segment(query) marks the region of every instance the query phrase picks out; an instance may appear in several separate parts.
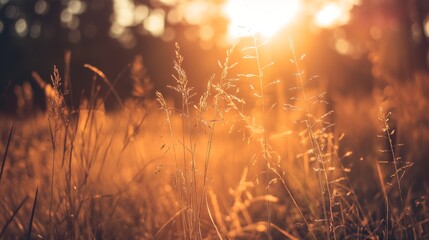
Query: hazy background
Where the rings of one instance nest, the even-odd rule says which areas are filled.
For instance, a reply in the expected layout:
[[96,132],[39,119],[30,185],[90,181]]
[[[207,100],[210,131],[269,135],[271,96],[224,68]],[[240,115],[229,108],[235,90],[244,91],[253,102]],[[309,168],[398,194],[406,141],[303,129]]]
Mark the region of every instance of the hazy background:
[[[191,80],[205,82],[217,69],[217,60],[222,59],[225,51],[235,40],[231,24],[241,21],[230,16],[236,11],[231,5],[243,4],[242,1],[160,0],[145,1],[127,0],[96,1],[61,0],[0,0],[0,89],[3,94],[0,103],[2,111],[13,112],[13,85],[29,82],[33,85],[36,96],[41,96],[31,76],[31,71],[36,71],[48,82],[54,63],[63,72],[65,50],[72,52],[71,73],[73,88],[78,93],[87,86],[93,74],[81,66],[86,62],[100,68],[109,78],[114,79],[122,72],[137,54],[142,54],[149,75],[157,88],[164,86],[170,79],[174,50],[174,42],[180,42],[185,60],[185,65]],[[281,9],[277,9],[278,14],[259,8],[275,18],[271,22],[285,22],[269,38],[268,56],[279,66],[273,76],[285,79],[291,78],[282,69],[291,67],[286,60],[290,57],[288,37],[294,38],[299,50],[308,56],[306,69],[310,72],[323,76],[331,87],[346,95],[361,95],[370,94],[376,81],[383,78],[372,74],[375,66],[401,80],[410,76],[418,69],[427,69],[427,47],[429,27],[427,16],[428,1],[368,0],[329,1],[325,0],[292,0]],[[125,97],[130,83],[126,71],[122,76],[117,88]],[[300,8],[293,8],[297,1]],[[265,19],[264,15],[255,18]]]

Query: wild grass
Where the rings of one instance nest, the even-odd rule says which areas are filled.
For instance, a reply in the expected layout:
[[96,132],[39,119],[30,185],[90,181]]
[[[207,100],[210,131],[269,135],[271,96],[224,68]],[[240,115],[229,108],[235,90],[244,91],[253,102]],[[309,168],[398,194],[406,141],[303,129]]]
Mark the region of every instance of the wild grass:
[[[46,112],[33,112],[31,117],[2,118],[0,131],[2,160],[0,175],[0,238],[10,239],[321,239],[425,239],[429,233],[429,215],[426,189],[422,192],[412,190],[417,183],[406,173],[420,164],[405,159],[391,113],[381,113],[381,142],[364,157],[356,156],[347,145],[344,133],[338,131],[334,123],[336,116],[341,115],[326,99],[327,93],[321,88],[317,76],[307,76],[305,69],[305,57],[298,55],[294,42],[290,40],[291,63],[272,63],[265,64],[265,43],[255,36],[238,43],[226,51],[224,60],[219,61],[219,73],[208,74],[204,90],[196,93],[183,65],[187,57],[182,55],[179,44],[175,45],[172,82],[165,83],[167,90],[152,92],[152,87],[141,57],[136,57],[128,74],[133,85],[132,96],[124,100],[115,89],[118,79],[112,81],[97,67],[86,63],[85,68],[94,74],[91,87],[77,108],[71,105],[71,83],[69,69],[70,53],[66,53],[64,74],[55,66],[49,84],[36,73],[32,75],[45,92],[48,108]],[[270,67],[275,64],[294,69],[295,74],[279,81],[270,79]],[[119,109],[112,113],[105,113],[104,104],[109,96],[115,99]],[[28,89],[19,92],[24,104],[32,100]],[[369,137],[378,137],[376,131]],[[364,167],[365,175],[358,171]]]

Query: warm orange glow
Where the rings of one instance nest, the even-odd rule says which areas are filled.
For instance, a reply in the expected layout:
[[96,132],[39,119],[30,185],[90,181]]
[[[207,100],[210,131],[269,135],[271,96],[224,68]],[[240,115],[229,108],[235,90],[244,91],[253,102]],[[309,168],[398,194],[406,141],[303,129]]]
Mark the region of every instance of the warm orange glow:
[[348,22],[350,17],[349,14],[350,6],[344,6],[337,3],[332,3],[327,4],[320,9],[317,13],[315,17],[315,23],[320,27],[333,27],[335,26],[344,24]]
[[248,36],[259,33],[265,37],[270,37],[283,27],[290,23],[296,15],[300,7],[300,0],[289,0],[285,1],[273,0],[229,0],[225,6],[225,11],[230,21],[228,33],[230,37],[235,38],[244,36]]

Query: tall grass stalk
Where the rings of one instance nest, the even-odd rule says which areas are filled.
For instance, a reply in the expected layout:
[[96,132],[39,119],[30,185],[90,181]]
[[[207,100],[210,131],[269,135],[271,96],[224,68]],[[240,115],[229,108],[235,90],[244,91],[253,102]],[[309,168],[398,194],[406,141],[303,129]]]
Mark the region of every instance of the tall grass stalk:
[[[399,196],[399,206],[396,206],[399,214],[395,214],[395,211],[389,211],[396,209],[391,207],[396,205],[393,201],[393,195],[390,200],[383,182],[381,183],[386,204],[386,234],[389,234],[389,219],[391,222],[391,227],[390,231],[395,231],[396,228],[394,224],[396,220],[399,224],[399,229],[403,236],[404,237],[408,238],[407,230],[411,224],[407,223],[407,217],[412,216],[412,212],[405,206],[403,188],[402,178],[404,177],[407,169],[413,166],[413,163],[401,159],[403,158],[398,155],[398,149],[404,145],[400,143],[395,143],[393,138],[397,134],[396,129],[392,128],[391,117],[392,113],[390,112],[385,113],[383,107],[379,108],[380,115],[379,119],[382,124],[381,131],[382,133],[377,136],[387,142],[387,148],[380,149],[379,152],[388,154],[391,161],[379,161],[379,163],[393,163],[394,173],[389,176],[396,182],[396,189]],[[378,174],[381,180],[383,177],[379,166],[377,165]],[[389,217],[388,212],[391,212]],[[412,218],[411,221],[415,221]],[[416,236],[414,231],[414,236]]]
[[[176,86],[167,86],[177,91],[181,96],[181,109],[180,114],[182,122],[182,142],[181,140],[183,159],[183,190],[184,196],[187,206],[187,211],[185,211],[187,218],[186,224],[188,233],[187,234],[191,239],[195,237],[195,231],[198,231],[200,227],[196,214],[197,209],[195,205],[196,201],[195,201],[197,194],[195,160],[194,151],[186,146],[186,136],[190,131],[191,126],[190,117],[190,100],[194,95],[192,92],[193,88],[188,86],[188,79],[185,71],[182,66],[184,59],[180,52],[180,47],[178,43],[175,44],[175,53],[174,68],[178,76],[172,75],[177,84]],[[189,180],[187,167],[188,163],[187,151],[191,153],[191,170],[192,176]],[[192,134],[189,134],[189,143],[192,147]],[[187,192],[188,189],[191,192]]]
[[[325,156],[320,145],[313,128],[315,124],[314,120],[312,120],[312,114],[310,110],[309,101],[312,101],[312,99],[308,98],[306,94],[304,81],[303,76],[304,73],[301,69],[299,63],[303,59],[304,54],[299,60],[296,55],[295,46],[292,38],[289,39],[290,45],[290,49],[292,54],[292,58],[291,60],[295,66],[296,74],[295,74],[299,81],[301,93],[302,100],[304,104],[304,110],[305,118],[304,122],[306,127],[307,134],[311,144],[311,152],[315,153],[316,161],[316,172],[318,177],[318,181],[321,192],[322,199],[322,203],[324,219],[323,220],[325,223],[326,238],[330,240],[331,231],[335,240],[336,238],[333,213],[332,202],[332,195],[329,184],[329,181],[325,164]],[[329,211],[326,208],[326,203],[328,203]],[[313,103],[321,99],[316,98]]]
[[[264,81],[264,70],[268,65],[263,67],[261,64],[259,44],[256,35],[253,35],[253,40],[255,52],[255,58],[257,65],[258,77],[257,75],[259,86],[259,94],[261,107],[262,125],[263,131],[264,131],[262,139],[263,154],[262,155],[265,162],[265,181],[267,185],[266,188],[266,195],[270,197],[269,174],[270,169],[269,156],[269,152],[267,140],[268,139],[267,134],[268,129],[267,128],[266,117],[267,111],[266,113],[265,107],[264,88],[265,90]],[[266,202],[267,210],[267,221],[268,225],[267,230],[268,239],[272,239],[271,232],[271,209],[270,202],[267,198]]]
[[[192,123],[191,114],[191,98],[196,95],[192,92],[193,88],[188,86],[188,79],[185,71],[182,66],[184,58],[180,53],[180,46],[176,42],[175,49],[174,69],[177,75],[172,75],[176,84],[175,86],[167,85],[167,87],[172,89],[181,95],[181,103],[179,113],[182,124],[181,131],[181,141],[179,141],[182,147],[183,161],[183,170],[179,169],[178,159],[174,145],[172,122],[170,111],[162,94],[157,93],[157,98],[161,105],[161,109],[166,111],[169,128],[170,136],[173,146],[176,169],[176,182],[180,188],[179,192],[181,201],[183,203],[186,210],[182,215],[182,221],[184,229],[184,236],[189,239],[198,238],[202,238],[201,233],[199,214],[197,180],[196,146],[199,134],[200,123],[202,118],[202,114],[206,109],[205,103],[208,96],[208,91],[200,100],[200,109],[194,105],[197,110],[195,130],[192,134],[191,127]],[[188,171],[188,162],[190,160],[190,168]],[[188,157],[189,153],[190,159]]]
[[[175,166],[175,181],[174,181],[177,187],[179,194],[179,202],[181,209],[186,209],[186,206],[184,204],[184,196],[182,187],[182,183],[180,171],[177,154],[176,151],[176,144],[174,140],[173,128],[172,123],[171,109],[168,106],[166,101],[164,97],[161,93],[157,91],[156,94],[157,100],[159,103],[161,107],[159,108],[164,111],[165,111],[166,118],[166,122],[168,126],[168,131],[173,152],[172,152],[174,160]],[[182,211],[180,215],[182,220],[182,222],[181,220],[183,231],[183,235],[186,239],[187,238],[186,223],[186,216],[185,216]]]
[[24,205],[28,199],[30,197],[26,196],[18,205],[14,211],[13,211],[11,215],[6,221],[2,227],[1,231],[0,232],[0,239],[3,239],[3,237],[6,232],[6,231],[11,223],[13,222],[18,213]]
[[404,203],[402,190],[400,176],[399,174],[401,170],[399,167],[399,162],[401,158],[397,156],[394,144],[392,138],[392,137],[395,133],[395,130],[392,130],[389,123],[391,114],[391,112],[389,112],[385,114],[383,109],[384,108],[380,107],[380,112],[382,116],[383,117],[379,120],[382,121],[383,125],[382,131],[385,135],[385,137],[388,143],[388,149],[386,149],[391,155],[395,171],[393,175],[395,178],[399,195],[400,203],[400,210],[401,212],[404,208]]
[[27,237],[28,240],[31,240],[31,235],[33,226],[33,222],[35,214],[36,207],[37,205],[38,192],[38,188],[37,186],[35,193],[35,195],[32,208],[31,214],[29,222],[28,232]]
[[[177,74],[172,76],[177,84],[177,86],[167,86],[179,93],[181,97],[181,108],[178,112],[182,123],[181,128],[181,143],[183,154],[183,169],[180,170],[177,156],[173,130],[173,117],[172,110],[168,107],[165,99],[161,93],[157,92],[157,100],[166,114],[169,134],[172,146],[176,170],[175,180],[179,185],[179,191],[181,207],[187,209],[182,214],[182,220],[185,238],[202,238],[201,225],[202,212],[207,189],[208,173],[214,134],[216,128],[216,124],[223,119],[224,112],[229,110],[229,108],[238,109],[235,102],[240,102],[240,99],[228,92],[230,89],[235,88],[235,79],[228,78],[228,71],[237,65],[230,63],[230,58],[233,51],[233,47],[227,51],[227,55],[223,64],[219,64],[222,71],[219,81],[215,83],[215,74],[209,79],[206,90],[201,95],[198,104],[193,104],[191,98],[195,95],[192,88],[188,86],[188,81],[185,70],[182,68],[183,58],[180,54],[180,46],[176,43],[174,67]],[[207,138],[203,160],[203,170],[201,183],[198,182],[197,173],[199,171],[197,167],[197,152],[201,129],[208,126],[209,132]],[[211,113],[212,117],[208,120],[204,119],[206,113]],[[191,117],[195,113],[195,119]],[[190,169],[188,170],[188,164],[190,164]],[[211,105],[208,101],[212,101]]]
[[[219,63],[219,67],[221,68],[222,72],[220,79],[218,83],[213,83],[213,78],[209,81],[206,93],[205,92],[206,100],[210,93],[210,89],[214,87],[215,93],[213,100],[213,112],[212,117],[210,121],[209,133],[206,145],[206,149],[205,153],[204,162],[203,181],[202,186],[202,193],[200,197],[200,206],[198,214],[199,218],[201,215],[203,201],[206,197],[206,189],[207,185],[208,173],[209,166],[213,141],[214,132],[215,132],[216,123],[223,120],[223,113],[224,109],[221,108],[221,101],[227,101],[231,104],[233,96],[226,92],[233,87],[235,87],[233,80],[228,78],[228,74],[229,70],[235,67],[237,63],[231,64],[230,62],[230,58],[236,45],[234,45],[227,51],[224,63],[223,64]],[[200,106],[201,109],[201,103]]]
[[55,159],[58,143],[58,136],[62,127],[68,124],[66,120],[65,111],[66,111],[64,99],[65,94],[62,90],[62,81],[59,72],[58,68],[54,65],[53,75],[51,75],[52,91],[52,95],[48,99],[50,105],[48,118],[49,122],[49,127],[51,139],[52,147],[51,172],[50,197],[49,211],[49,215],[48,240],[50,237],[52,226],[52,211],[54,200],[54,190],[55,168]]
[[384,177],[382,173],[381,169],[378,163],[376,163],[377,174],[380,185],[382,189],[384,202],[385,202],[385,212],[386,229],[384,233],[384,238],[387,239],[389,238],[389,227],[390,221],[389,210],[390,212],[389,200],[386,188],[384,181]]
[[2,164],[0,170],[0,183],[2,178],[2,177],[6,161],[8,152],[9,150],[10,145],[12,138],[14,127],[14,123],[13,123],[10,128],[6,145],[5,151],[3,155],[3,159]]

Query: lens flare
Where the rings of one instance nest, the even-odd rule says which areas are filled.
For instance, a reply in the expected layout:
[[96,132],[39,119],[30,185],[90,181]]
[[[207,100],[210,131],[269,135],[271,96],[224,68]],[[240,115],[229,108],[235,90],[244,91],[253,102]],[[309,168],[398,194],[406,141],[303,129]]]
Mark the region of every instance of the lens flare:
[[286,0],[282,1],[276,0],[231,0],[226,3],[224,8],[226,15],[229,20],[228,35],[233,38],[237,38],[256,34],[260,34],[265,37],[270,37],[274,35],[282,28],[290,23],[299,11],[300,7],[300,0]]
[[342,25],[348,22],[350,18],[350,14],[349,12],[353,5],[349,4],[345,5],[345,4],[341,5],[333,2],[327,4],[320,9],[315,16],[315,23],[320,27],[324,28],[328,28],[337,26]]

